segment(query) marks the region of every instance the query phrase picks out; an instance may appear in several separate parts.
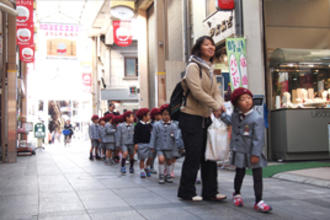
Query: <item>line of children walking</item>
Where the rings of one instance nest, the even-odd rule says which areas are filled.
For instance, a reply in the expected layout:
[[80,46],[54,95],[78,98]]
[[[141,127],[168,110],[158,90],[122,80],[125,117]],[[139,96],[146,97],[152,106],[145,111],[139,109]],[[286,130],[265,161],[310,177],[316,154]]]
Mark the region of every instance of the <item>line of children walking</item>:
[[119,116],[108,114],[101,118],[96,115],[92,116],[92,123],[89,128],[89,133],[91,141],[90,160],[94,160],[94,153],[96,159],[100,159],[104,158],[106,164],[111,165],[115,164],[114,157],[118,155],[117,152],[119,152],[121,157],[120,170],[121,174],[126,174],[126,161],[129,160],[129,173],[135,173],[134,166],[136,151],[138,158],[141,178],[145,178],[157,173],[154,168],[154,162],[157,156],[159,163],[159,184],[167,182],[172,184],[174,175],[174,165],[175,161],[183,150],[183,142],[181,138],[181,134],[177,124],[171,120],[169,109],[169,105],[165,104],[159,108],[154,108],[150,111],[146,108],[141,108],[135,113],[139,121],[134,126],[134,114],[130,110]]

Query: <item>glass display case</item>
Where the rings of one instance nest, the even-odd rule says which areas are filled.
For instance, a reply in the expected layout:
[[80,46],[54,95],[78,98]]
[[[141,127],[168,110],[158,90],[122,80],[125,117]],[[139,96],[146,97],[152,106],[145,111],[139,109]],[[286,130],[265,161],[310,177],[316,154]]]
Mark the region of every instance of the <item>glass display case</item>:
[[287,108],[330,108],[330,50],[315,50],[293,49],[276,49],[272,54],[270,58],[270,71],[272,78],[272,101],[271,106],[272,110]]
[[330,138],[329,134],[330,124],[330,102],[329,98],[330,94],[330,50],[281,49],[276,49],[272,54],[269,61],[270,62],[271,86],[268,90],[271,94],[270,130],[272,158],[276,160],[309,160],[330,159]]

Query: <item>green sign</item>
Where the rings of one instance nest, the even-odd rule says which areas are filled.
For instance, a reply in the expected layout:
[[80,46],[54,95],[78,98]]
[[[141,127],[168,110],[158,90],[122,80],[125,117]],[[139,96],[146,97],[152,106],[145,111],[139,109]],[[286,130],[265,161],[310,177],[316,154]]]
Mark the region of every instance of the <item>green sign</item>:
[[45,125],[41,123],[37,123],[36,125],[35,123],[34,130],[34,136],[37,138],[44,138],[45,136],[45,130],[46,132],[45,127]]
[[227,38],[226,41],[226,46],[228,61],[230,77],[231,85],[231,89],[233,90],[239,87],[243,87],[247,88],[248,86],[247,68],[246,51],[246,45],[245,38]]

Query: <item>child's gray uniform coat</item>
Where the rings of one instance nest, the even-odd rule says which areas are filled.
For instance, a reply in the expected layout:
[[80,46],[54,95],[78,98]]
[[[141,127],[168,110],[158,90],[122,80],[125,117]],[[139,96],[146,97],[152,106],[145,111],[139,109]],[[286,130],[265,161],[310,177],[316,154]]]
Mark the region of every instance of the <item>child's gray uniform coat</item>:
[[105,126],[104,129],[104,135],[102,139],[102,141],[105,145],[106,148],[110,150],[114,150],[115,146],[115,142],[116,142],[115,138],[116,128],[115,126],[108,122]]
[[91,140],[98,140],[100,138],[99,133],[99,129],[97,124],[93,123],[89,126],[89,136]]
[[178,137],[178,127],[174,122],[168,123],[170,124],[165,124],[164,121],[160,121],[155,123],[152,130],[150,142],[150,147],[155,149],[157,151],[172,151],[177,149]]
[[122,151],[128,151],[131,155],[134,151],[134,126],[133,124],[129,125],[125,122],[120,124],[119,125],[117,128],[118,131],[116,135],[117,135],[116,139],[116,145],[121,148]]
[[[231,139],[230,148],[232,152],[231,164],[239,168],[243,168],[247,167],[251,168],[266,167],[267,163],[266,159],[263,153],[263,148],[265,143],[264,136],[264,121],[257,111],[253,110],[249,112],[244,114],[245,116],[241,121],[240,117],[240,113],[235,109],[231,117],[225,114],[226,113],[222,114],[221,119],[228,125],[232,125],[232,135]],[[253,155],[259,157],[259,163],[252,165],[250,162],[250,157]]]

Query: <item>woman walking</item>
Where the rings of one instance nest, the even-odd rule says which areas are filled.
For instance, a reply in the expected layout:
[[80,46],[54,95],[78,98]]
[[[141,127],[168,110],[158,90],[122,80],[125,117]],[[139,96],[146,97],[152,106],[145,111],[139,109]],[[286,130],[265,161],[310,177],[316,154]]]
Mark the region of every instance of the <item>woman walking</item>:
[[[198,39],[192,49],[192,54],[189,61],[190,61],[186,68],[186,74],[183,85],[185,91],[188,96],[185,105],[182,110],[179,121],[179,126],[182,131],[182,135],[186,152],[186,156],[182,168],[182,172],[178,192],[178,196],[184,200],[197,201],[205,200],[220,201],[226,199],[226,196],[218,193],[217,174],[217,166],[216,162],[210,161],[206,161],[204,156],[206,147],[207,129],[211,123],[210,116],[212,112],[219,118],[223,101],[213,73],[212,63],[215,52],[215,44],[212,38],[207,36],[203,36]],[[202,197],[197,195],[195,185],[197,173],[201,166],[202,190]]]

